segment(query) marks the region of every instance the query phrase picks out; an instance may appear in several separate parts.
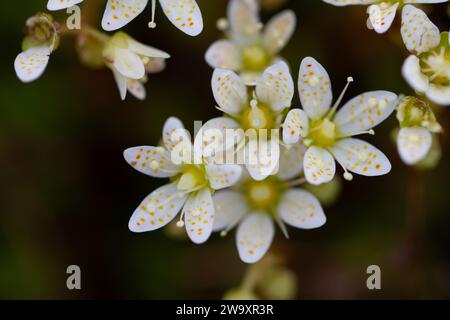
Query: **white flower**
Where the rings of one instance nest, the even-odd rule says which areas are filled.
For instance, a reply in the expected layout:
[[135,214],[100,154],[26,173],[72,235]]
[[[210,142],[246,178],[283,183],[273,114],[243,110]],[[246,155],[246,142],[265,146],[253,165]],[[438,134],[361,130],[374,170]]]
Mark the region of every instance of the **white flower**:
[[397,119],[399,120],[401,128],[397,138],[397,147],[402,161],[409,165],[414,165],[425,159],[431,149],[433,141],[432,133],[438,133],[443,130],[437,121],[429,105],[422,101],[414,97],[405,97],[402,100],[397,109]]
[[387,91],[373,91],[362,94],[350,100],[336,113],[338,107],[342,100],[346,90],[353,79],[349,77],[347,85],[335,104],[331,108],[332,98],[332,90],[329,76],[325,69],[314,58],[308,57],[301,62],[298,84],[300,97],[303,109],[293,109],[288,113],[283,126],[283,139],[286,144],[294,144],[303,138],[303,143],[308,146],[304,161],[305,177],[310,184],[317,185],[331,181],[335,174],[335,159],[343,168],[345,172],[344,176],[347,180],[351,180],[352,176],[348,171],[367,176],[375,176],[387,174],[391,169],[391,164],[383,153],[370,144],[350,137],[365,133],[374,134],[372,128],[386,119],[394,110],[397,95]]
[[240,178],[243,169],[237,165],[216,165],[207,163],[195,164],[191,161],[181,162],[174,162],[175,156],[171,153],[182,151],[190,154],[192,149],[189,133],[183,127],[182,123],[176,118],[169,118],[164,126],[163,133],[164,147],[152,147],[144,146],[127,149],[124,153],[125,160],[134,168],[140,172],[153,177],[166,178],[171,178],[171,182],[159,188],[146,197],[133,214],[129,223],[130,230],[134,232],[144,232],[156,230],[166,225],[174,219],[178,212],[182,211],[180,220],[177,225],[181,227],[185,225],[188,235],[194,243],[204,243],[211,234],[215,212],[212,197],[213,191],[233,186]]
[[47,4],[47,9],[51,11],[54,11],[66,9],[83,2],[83,0],[49,0]]
[[[245,164],[252,178],[261,180],[274,173],[278,166],[279,158],[279,131],[285,109],[290,107],[294,92],[294,84],[287,65],[282,61],[264,70],[262,77],[258,80],[254,92],[249,96],[246,85],[240,77],[232,71],[220,69],[215,70],[212,79],[212,90],[219,110],[223,111],[227,116],[213,119],[207,122],[200,131],[198,137],[201,141],[194,144],[200,148],[198,152],[207,157],[212,156],[207,152],[211,145],[216,145],[218,150],[226,150],[235,146],[235,142],[245,154]],[[223,141],[227,129],[234,129],[237,134],[236,141]],[[245,134],[250,134],[246,140]]]
[[103,52],[104,59],[106,64],[112,71],[116,80],[122,100],[125,99],[127,91],[131,92],[138,99],[145,99],[146,93],[145,88],[143,84],[146,80],[146,74],[160,71],[165,66],[163,60],[169,58],[170,55],[162,51],[149,46],[144,45],[122,32],[116,32],[108,41]]
[[336,6],[359,5],[369,5],[367,12],[369,16],[367,23],[368,29],[374,29],[378,33],[383,33],[387,31],[391,26],[395,18],[396,12],[399,7],[405,4],[412,3],[416,4],[419,3],[441,3],[450,1],[448,0],[322,0],[325,2]]
[[[182,31],[191,36],[197,36],[203,31],[203,23],[201,11],[195,0],[158,0],[164,12],[172,24]],[[146,6],[147,6],[148,0],[108,0],[102,21],[102,26],[104,30],[109,31],[120,29],[142,13]],[[154,20],[155,14],[156,0],[152,0],[152,20],[149,24],[150,29],[156,27]]]
[[291,179],[298,177],[302,171],[301,163],[305,152],[305,146],[298,144],[289,149],[283,148],[279,173],[262,181],[257,181],[249,179],[245,180],[233,190],[226,190],[216,193],[213,198],[216,210],[216,215],[213,226],[213,231],[222,231],[223,236],[235,226],[239,224],[236,235],[236,242],[241,260],[247,263],[255,263],[263,257],[271,245],[275,233],[274,220],[279,226],[287,238],[286,224],[301,229],[312,229],[317,228],[325,224],[326,218],[319,201],[310,193],[302,189],[295,187],[304,181]]
[[258,16],[259,6],[255,0],[230,0],[228,7],[228,22],[224,21],[220,21],[221,27],[226,27],[229,39],[216,41],[210,47],[206,53],[205,58],[207,62],[211,67],[231,70],[239,72],[245,83],[249,85],[254,85],[261,74],[267,67],[280,60],[278,55],[288,42],[294,32],[296,24],[296,17],[293,11],[289,10],[285,10],[274,17],[269,21],[265,29],[262,32],[262,25]]
[[408,5],[403,8],[401,33],[405,44],[408,49],[412,54],[406,60],[403,66],[403,75],[411,87],[418,92],[426,95],[427,98],[433,102],[440,105],[450,105],[450,40],[448,31],[440,34],[439,29],[431,22],[423,11],[412,6]]
[[26,83],[31,82],[39,78],[44,72],[48,64],[50,58],[50,54],[54,51],[59,41],[59,37],[56,25],[51,16],[44,14],[38,14],[31,17],[26,21],[27,36],[23,43],[24,51],[19,54],[15,59],[14,66],[17,76],[21,81]]

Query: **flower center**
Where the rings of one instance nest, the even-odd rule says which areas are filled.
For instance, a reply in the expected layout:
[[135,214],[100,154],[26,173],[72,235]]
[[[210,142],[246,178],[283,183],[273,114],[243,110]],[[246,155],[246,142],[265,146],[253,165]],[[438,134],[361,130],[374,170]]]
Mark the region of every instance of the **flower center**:
[[245,108],[241,115],[242,127],[245,129],[271,129],[274,124],[274,117],[273,113],[271,109],[255,100],[252,100],[249,107]]
[[266,50],[259,46],[255,45],[255,46],[248,47],[243,49],[243,66],[245,70],[258,71],[263,70],[268,65],[270,61],[270,57]]
[[450,85],[450,51],[443,46],[430,53],[425,55],[422,59],[422,72],[428,76],[431,82],[437,85],[447,86]]
[[335,142],[337,137],[336,132],[336,126],[333,122],[326,118],[322,119],[312,121],[311,126],[307,139],[311,140],[311,144],[313,144],[322,147],[327,147],[332,146]]
[[206,181],[204,169],[202,167],[195,165],[186,165],[182,172],[179,180],[177,186],[178,190],[185,191],[194,190],[204,185],[206,185]]
[[274,208],[278,201],[282,190],[282,184],[275,177],[270,177],[265,180],[261,181],[251,181],[247,182],[244,186],[245,194],[249,203],[251,207],[255,209],[269,211]]

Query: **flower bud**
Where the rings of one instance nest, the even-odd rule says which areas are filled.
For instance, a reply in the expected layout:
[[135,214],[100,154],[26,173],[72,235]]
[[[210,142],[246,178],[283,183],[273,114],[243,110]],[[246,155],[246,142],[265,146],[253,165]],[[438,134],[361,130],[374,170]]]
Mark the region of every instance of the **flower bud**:
[[287,300],[295,298],[298,290],[297,283],[297,278],[295,274],[291,271],[285,268],[275,268],[268,273],[261,282],[258,287],[261,291],[265,298],[279,300]]
[[44,13],[38,13],[31,17],[26,21],[25,28],[25,33],[26,35],[22,43],[22,50],[24,51],[30,48],[34,47],[43,46],[47,46],[56,49],[59,44],[60,37],[58,31],[60,28],[59,24],[55,22],[52,16],[48,14]]
[[427,129],[433,132],[440,132],[442,129],[440,125],[437,121],[435,116],[431,108],[428,104],[421,100],[411,96],[407,96],[402,99],[398,107],[397,118],[400,123],[400,127],[422,127]]

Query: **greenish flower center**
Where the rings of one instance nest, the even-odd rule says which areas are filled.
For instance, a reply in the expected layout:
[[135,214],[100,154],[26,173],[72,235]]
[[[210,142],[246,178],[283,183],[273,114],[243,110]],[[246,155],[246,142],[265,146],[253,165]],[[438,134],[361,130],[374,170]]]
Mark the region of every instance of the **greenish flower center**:
[[265,69],[270,62],[270,56],[266,50],[260,46],[257,45],[245,48],[244,48],[242,53],[243,55],[243,69],[251,71],[261,71]]
[[420,55],[421,65],[421,71],[426,75],[427,75],[431,83],[442,86],[450,86],[450,47],[448,43],[448,32],[441,33],[441,42],[439,46],[433,50],[429,52],[424,53]]
[[316,145],[317,146],[326,148],[332,146],[336,141],[337,137],[336,130],[336,126],[333,122],[326,118],[312,121],[310,125],[310,128],[307,140],[310,140],[312,145]]
[[250,129],[270,129],[274,127],[275,123],[275,116],[272,110],[268,107],[262,104],[258,103],[254,100],[252,100],[251,105],[244,109],[241,115],[241,120],[242,126],[245,130]]
[[270,177],[262,181],[257,181],[253,180],[249,181],[244,184],[244,193],[246,197],[248,202],[253,209],[259,210],[267,212],[273,212],[276,206],[285,187],[283,182],[274,177]]
[[194,190],[207,185],[207,180],[205,171],[203,166],[193,165],[186,165],[183,169],[177,184],[177,188],[182,191]]

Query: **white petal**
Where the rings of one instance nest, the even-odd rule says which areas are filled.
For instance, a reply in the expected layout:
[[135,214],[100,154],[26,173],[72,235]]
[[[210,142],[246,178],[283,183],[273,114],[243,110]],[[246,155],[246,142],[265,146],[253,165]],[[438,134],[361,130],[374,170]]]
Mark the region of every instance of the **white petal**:
[[151,58],[157,58],[166,59],[171,58],[169,54],[163,51],[153,47],[146,45],[143,44],[130,37],[127,37],[127,39],[128,49],[133,52],[139,55],[144,56]]
[[168,17],[172,24],[185,33],[191,36],[197,36],[202,32],[203,28],[203,23],[202,14],[200,9],[195,0],[160,0],[160,3],[166,16]]
[[19,54],[16,58],[14,64],[15,70],[18,77],[21,81],[26,83],[33,81],[37,79],[42,75],[46,68],[49,60],[49,56],[51,52],[49,48],[45,46],[39,47],[34,47],[27,50]]
[[293,35],[296,25],[296,17],[295,13],[291,10],[286,10],[274,16],[268,23],[265,29],[263,36],[263,42],[266,49],[273,55],[278,53],[281,49],[285,47],[287,43]]
[[246,167],[250,175],[254,180],[261,181],[269,176],[277,173],[279,166],[280,152],[280,148],[279,141],[275,139],[269,140],[259,139],[259,143],[257,139],[252,139],[246,144],[245,153],[245,159]]
[[164,58],[150,58],[148,62],[145,65],[146,72],[150,74],[158,73],[164,70],[166,66],[166,62]]
[[308,116],[304,110],[298,109],[291,109],[287,115],[283,125],[283,140],[285,144],[295,144],[299,141],[301,137],[307,136],[309,129],[309,120]]
[[302,106],[310,118],[315,119],[321,118],[329,109],[332,102],[332,92],[330,79],[328,74],[321,64],[311,57],[306,57],[302,62],[300,67],[298,83],[299,92]]
[[374,30],[378,33],[384,33],[389,29],[392,24],[396,14],[397,9],[399,5],[399,1],[391,5],[387,5],[386,3],[378,4],[374,4],[369,7],[368,11],[370,23]]
[[419,92],[424,92],[428,90],[429,86],[429,80],[427,76],[423,74],[421,70],[420,61],[418,57],[414,55],[410,55],[405,61],[402,68],[402,72],[403,76],[410,86],[415,90]]
[[429,19],[423,11],[411,5],[407,5],[403,8],[402,15],[402,23],[401,32],[403,40],[408,50],[414,53],[419,53],[425,52],[437,46],[440,41],[440,34],[439,30]]
[[213,94],[216,102],[221,109],[226,113],[235,114],[240,113],[247,102],[247,89],[243,81],[237,74],[232,71],[221,69],[215,69],[211,80]]
[[243,71],[239,74],[243,82],[248,86],[256,86],[257,82],[260,78],[262,75],[262,73],[261,72],[251,71]]
[[51,11],[55,11],[69,8],[82,2],[84,1],[82,0],[49,0],[47,4],[47,9]]
[[291,226],[302,229],[312,229],[322,227],[326,222],[326,217],[318,199],[310,193],[304,190],[298,189],[289,189],[283,194],[277,211],[282,220]]
[[160,178],[170,177],[174,176],[180,172],[181,168],[173,163],[172,162],[168,151],[160,147],[151,147],[143,146],[141,147],[136,147],[130,148],[124,151],[124,157],[128,164],[129,164],[138,171],[147,175]]
[[242,261],[246,263],[255,263],[263,257],[268,250],[273,240],[275,231],[273,222],[269,215],[262,213],[253,213],[246,217],[239,226],[236,235],[236,240],[239,254]]
[[213,43],[208,49],[205,55],[206,62],[213,68],[218,68],[232,70],[238,70],[242,67],[241,54],[239,48],[235,44],[230,41],[226,40],[220,40]]
[[338,135],[343,136],[347,136],[373,128],[389,117],[395,109],[397,99],[397,95],[391,92],[385,91],[372,91],[357,96],[346,103],[337,113],[333,121],[335,123]]
[[256,87],[256,93],[258,100],[268,106],[275,111],[280,111],[291,106],[294,93],[294,83],[287,64],[281,61],[270,67],[265,70],[262,76],[258,81]]
[[279,170],[277,175],[280,180],[289,180],[295,178],[299,176],[303,170],[303,165],[304,157],[306,152],[306,148],[302,143],[298,143],[287,147],[282,147],[280,151],[280,157]]
[[230,26],[232,39],[238,43],[248,45],[254,44],[258,41],[260,34],[259,6],[256,0],[230,0],[227,9],[227,15]]
[[[221,117],[212,119],[205,123],[203,127],[200,129],[195,138],[194,144],[195,156],[202,156],[206,158],[217,157],[216,160],[219,160],[219,157],[223,156],[225,152],[231,149],[243,139],[244,135],[243,130],[237,130],[240,128],[240,124],[228,117]],[[234,138],[227,136],[227,134],[237,134]]]
[[119,90],[120,96],[122,100],[125,100],[127,93],[128,87],[127,82],[127,78],[121,74],[112,66],[112,70],[115,81]]
[[416,127],[410,127],[406,128],[402,128],[399,132],[397,140],[397,144],[399,153],[401,158],[406,164],[411,165],[416,164],[425,158],[429,151],[432,145],[432,134],[426,128]]
[[212,233],[213,224],[215,213],[211,192],[208,187],[203,189],[192,195],[188,199],[184,208],[186,230],[190,238],[194,243],[199,244],[206,242]]
[[445,106],[449,106],[450,104],[450,87],[449,85],[445,86],[436,85],[434,84],[430,84],[429,88],[426,92],[426,96],[433,102],[439,105]]
[[138,55],[126,49],[118,48],[116,47],[114,50],[114,61],[113,65],[119,73],[128,78],[137,80],[143,78],[145,75],[145,66],[143,62]]
[[213,201],[215,205],[215,216],[213,226],[213,231],[218,231],[226,229],[231,227],[237,223],[249,209],[247,202],[244,196],[239,192],[228,190],[221,190],[223,191],[216,192],[213,197]]
[[192,144],[191,139],[190,133],[185,129],[182,122],[178,118],[174,117],[170,117],[165,123],[163,129],[163,140],[164,144],[168,150],[172,152],[178,146],[180,150],[184,147],[190,148]]
[[337,6],[357,5],[363,5],[370,4],[378,1],[376,0],[323,0],[324,2]]
[[135,97],[140,100],[145,100],[146,96],[146,90],[142,82],[138,80],[130,79],[127,82],[127,88],[130,93]]
[[390,172],[391,168],[391,165],[387,157],[379,150],[370,144],[364,141],[357,139],[349,138],[337,141],[333,147],[330,150],[339,163],[345,167],[349,171],[365,176],[375,176],[384,175]]
[[335,162],[331,154],[326,150],[322,148],[315,146],[311,146],[306,152],[304,159],[304,170],[306,179],[310,184],[317,185],[330,182],[334,177],[336,168],[335,167]]
[[134,212],[129,222],[129,229],[133,232],[144,232],[156,230],[166,225],[174,219],[183,206],[187,199],[187,195],[180,194],[177,189],[175,182],[171,184],[168,184],[157,189],[144,199],[144,200]]
[[217,190],[226,188],[230,187],[234,185],[238,182],[241,177],[242,173],[242,168],[240,165],[230,164],[214,165],[216,164],[206,164],[206,171],[209,181],[211,188]]
[[121,28],[127,24],[139,15],[145,8],[147,4],[148,0],[108,0],[103,17],[102,22],[102,28],[107,31],[111,31],[116,30]]

